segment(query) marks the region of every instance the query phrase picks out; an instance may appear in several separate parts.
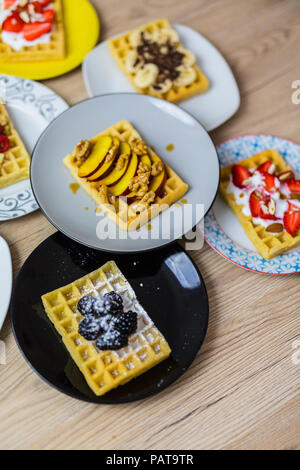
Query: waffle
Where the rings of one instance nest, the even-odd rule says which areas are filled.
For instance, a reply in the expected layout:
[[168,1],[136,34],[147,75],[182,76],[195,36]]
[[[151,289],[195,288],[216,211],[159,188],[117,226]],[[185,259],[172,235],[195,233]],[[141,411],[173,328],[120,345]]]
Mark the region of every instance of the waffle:
[[[171,350],[167,342],[138,301],[133,290],[114,262],[110,261],[97,270],[83,277],[68,285],[42,296],[42,300],[46,313],[60,335],[67,349],[84,376],[88,384],[95,394],[100,396],[140,375],[167,358],[170,354]],[[138,325],[137,332],[130,336],[128,346],[116,351],[98,351],[93,341],[88,341],[78,333],[78,325],[82,318],[81,314],[76,310],[79,299],[89,294],[98,297],[113,290],[123,297],[125,311],[132,310],[138,312]]]
[[0,61],[13,62],[43,61],[64,59],[65,53],[65,39],[63,19],[63,11],[62,0],[53,0],[52,4],[55,11],[55,15],[54,30],[52,35],[48,44],[38,44],[30,46],[22,47],[22,49],[18,51],[15,50],[10,46],[2,41],[1,32],[1,25],[0,28]]
[[[163,196],[159,197],[157,196],[154,204],[139,214],[133,210],[135,202],[128,203],[120,197],[116,205],[106,203],[102,197],[98,190],[100,186],[98,182],[91,183],[78,176],[78,169],[72,160],[72,155],[67,155],[63,161],[65,165],[70,171],[72,175],[82,187],[95,201],[102,208],[106,215],[124,230],[134,230],[148,222],[161,212],[167,209],[187,192],[188,186],[169,166],[165,165],[167,174],[167,179],[165,183]],[[109,135],[118,137],[121,142],[124,141],[130,142],[134,138],[142,139],[139,134],[128,121],[122,121],[104,130],[90,141],[94,143],[101,135]],[[155,155],[154,151],[148,146],[150,156]]]
[[0,102],[0,122],[7,122],[10,130],[8,137],[10,141],[10,149],[4,153],[4,158],[2,164],[0,162],[0,188],[16,183],[29,177],[30,157],[19,135],[13,125],[4,106]]
[[[130,73],[125,65],[126,57],[129,51],[134,49],[130,44],[129,40],[130,34],[135,30],[132,30],[121,36],[108,41],[109,49],[112,56],[120,69],[127,77],[136,90],[140,93],[149,95],[164,99],[171,102],[176,103],[192,97],[198,94],[205,92],[209,87],[209,82],[207,78],[196,65],[193,68],[195,69],[197,76],[195,81],[190,85],[177,87],[173,85],[168,92],[163,94],[158,91],[154,91],[149,88],[142,89],[137,87],[134,82],[134,74]],[[160,19],[142,26],[141,28],[152,33],[153,31],[164,28],[171,28],[169,21],[165,19]]]
[[[300,229],[294,237],[284,231],[279,234],[273,234],[267,231],[265,227],[253,224],[252,217],[245,216],[242,212],[243,205],[237,205],[233,194],[227,194],[226,189],[230,181],[232,164],[221,169],[221,175],[220,190],[221,194],[238,218],[245,232],[256,248],[263,257],[268,260],[285,252],[295,247],[300,245]],[[275,150],[268,149],[249,158],[239,161],[239,163],[249,169],[256,168],[267,160],[271,160],[275,164],[277,173],[281,173],[290,169],[279,153]]]

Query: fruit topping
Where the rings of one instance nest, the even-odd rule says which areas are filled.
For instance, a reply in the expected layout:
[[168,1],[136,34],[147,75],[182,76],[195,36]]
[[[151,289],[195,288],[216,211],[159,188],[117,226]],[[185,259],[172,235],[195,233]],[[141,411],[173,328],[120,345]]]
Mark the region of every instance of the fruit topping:
[[37,39],[43,35],[51,31],[52,27],[52,23],[47,22],[43,23],[39,21],[27,24],[24,25],[23,32],[24,39],[28,41],[33,41]]
[[25,24],[21,17],[20,16],[19,12],[15,11],[12,14],[5,19],[2,25],[2,30],[5,31],[9,32],[18,33],[22,31]]
[[121,296],[114,291],[112,291],[110,292],[105,294],[103,298],[111,303],[111,307],[112,309],[115,313],[120,311],[123,307],[123,300]]
[[10,142],[8,137],[4,135],[0,135],[0,153],[3,153],[9,150],[10,146]]
[[110,329],[105,333],[98,338],[96,342],[96,347],[100,350],[117,350],[128,345],[128,337],[120,332],[119,330]]
[[82,297],[78,303],[77,308],[78,311],[84,316],[93,314],[93,307],[96,299],[92,296],[91,295],[83,297]]
[[264,172],[272,174],[275,172],[275,166],[272,162],[268,160],[260,165],[257,169],[257,171],[262,172]]
[[78,176],[82,178],[86,178],[93,175],[99,168],[104,161],[107,154],[111,147],[113,142],[112,137],[108,136],[101,136],[96,142],[93,147],[92,151],[79,168],[78,172]]
[[297,180],[293,179],[287,182],[287,186],[290,192],[293,193],[300,194],[300,180]]
[[262,201],[262,195],[256,190],[252,192],[249,198],[249,200],[250,210],[253,217],[259,217],[260,210],[260,206]]
[[293,236],[295,235],[300,227],[300,208],[290,203],[289,202],[289,207],[288,211],[285,212],[283,220],[285,229],[287,232]]
[[78,329],[79,334],[89,341],[92,341],[97,339],[101,331],[101,326],[99,320],[97,319],[92,315],[88,315],[84,317],[84,318],[80,323]]
[[264,182],[265,188],[269,193],[273,193],[277,191],[280,185],[280,184],[277,177],[266,172],[261,171],[260,173],[261,173],[264,179]]
[[135,332],[137,328],[137,313],[133,311],[129,311],[125,313],[124,312],[119,315],[113,322],[114,328],[115,328],[122,333],[126,335],[129,335]]
[[232,168],[232,176],[233,182],[236,186],[240,188],[244,188],[248,183],[248,181],[251,176],[251,174],[249,170],[243,166],[239,164],[235,164]]

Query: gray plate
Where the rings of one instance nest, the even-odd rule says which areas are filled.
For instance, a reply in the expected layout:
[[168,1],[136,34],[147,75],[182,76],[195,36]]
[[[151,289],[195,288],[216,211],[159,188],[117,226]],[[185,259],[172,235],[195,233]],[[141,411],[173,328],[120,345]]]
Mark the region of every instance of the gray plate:
[[[144,95],[125,93],[99,96],[77,104],[65,112],[50,124],[41,136],[33,152],[31,168],[31,183],[37,201],[44,213],[51,223],[66,235],[83,244],[98,249],[120,252],[135,252],[153,249],[167,244],[181,237],[199,223],[203,216],[200,210],[196,210],[197,204],[202,204],[204,213],[208,211],[214,200],[217,191],[219,179],[219,163],[216,150],[208,134],[195,118],[175,105],[162,100]],[[124,119],[129,120],[142,136],[156,151],[188,184],[190,189],[184,197],[188,203],[184,205],[174,205],[151,221],[151,230],[145,226],[137,232],[123,232],[116,228],[115,224],[107,219],[104,215],[95,213],[95,204],[81,188],[75,196],[68,186],[74,181],[68,170],[62,163],[64,156],[71,152],[81,139],[89,139],[106,128]],[[173,144],[175,148],[172,152],[165,151],[168,144]]]

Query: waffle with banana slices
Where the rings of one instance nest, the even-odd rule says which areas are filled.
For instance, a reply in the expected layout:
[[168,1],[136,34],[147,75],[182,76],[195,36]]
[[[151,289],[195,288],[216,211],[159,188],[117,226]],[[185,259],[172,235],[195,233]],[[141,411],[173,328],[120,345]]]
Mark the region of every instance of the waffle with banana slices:
[[[140,135],[137,131],[129,122],[124,120],[106,129],[89,141],[80,141],[73,153],[66,156],[63,161],[65,165],[70,171],[73,177],[104,211],[106,215],[118,225],[122,230],[135,230],[149,221],[163,211],[167,209],[187,192],[188,186],[169,166],[164,164],[160,157],[142,140]],[[92,167],[84,169],[94,157],[94,153],[97,158]]]
[[[286,163],[277,150],[273,149],[269,149],[240,161],[235,164],[221,168],[220,193],[238,218],[246,234],[261,255],[268,260],[300,245],[300,181],[296,180],[293,170]],[[233,167],[239,168],[243,179],[245,178],[243,188],[243,181],[237,186],[233,180]],[[258,213],[254,214],[257,209]],[[274,188],[270,187],[274,184]]]
[[0,103],[0,188],[6,187],[29,177],[30,157],[25,147],[23,142],[15,128],[8,114],[4,105]]
[[38,2],[31,0],[0,0],[0,10],[3,20],[0,24],[0,62],[30,62],[56,60],[64,59],[65,54],[65,36],[63,16],[63,5],[62,0],[54,0]]
[[193,52],[181,46],[179,35],[171,26],[167,19],[159,19],[129,32],[108,42],[110,51],[118,66],[127,77],[136,90],[140,93],[158,97],[176,103],[204,92],[209,88],[209,81],[196,64],[196,58]]
[[[135,293],[130,285],[115,263],[110,261],[95,271],[67,285],[42,296],[43,305],[49,318],[60,335],[68,351],[84,376],[89,386],[97,396],[103,395],[114,388],[124,384],[148,370],[167,358],[170,354],[171,350],[166,340],[137,300]],[[133,311],[137,313],[137,322],[135,331],[128,338],[127,345],[119,349],[108,350],[110,349],[101,350],[97,347],[98,343],[92,340],[88,340],[79,333],[79,326],[83,318],[79,306],[80,299],[89,296],[97,300],[103,298],[108,292],[115,292],[122,300],[124,312]]]

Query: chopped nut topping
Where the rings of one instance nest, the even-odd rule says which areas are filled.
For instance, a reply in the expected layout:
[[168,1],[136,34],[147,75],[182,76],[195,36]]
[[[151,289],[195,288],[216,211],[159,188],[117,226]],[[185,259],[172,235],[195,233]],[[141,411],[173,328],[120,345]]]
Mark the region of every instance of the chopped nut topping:
[[150,169],[149,165],[145,164],[147,163],[141,162],[140,161],[137,172],[138,175],[142,175],[149,172],[149,177],[150,175]]
[[142,203],[150,205],[151,204],[155,201],[155,198],[156,196],[154,191],[149,191],[149,192],[145,194],[141,201]]
[[148,153],[148,149],[147,145],[143,140],[139,139],[133,139],[130,143],[131,147],[133,152],[140,156],[144,155]]
[[105,158],[105,162],[108,163],[110,163],[113,159],[118,148],[118,146],[117,145],[113,145],[108,152]]
[[156,176],[160,174],[163,170],[163,163],[160,161],[158,161],[152,164],[151,173],[152,176]]
[[103,185],[102,185],[97,188],[100,196],[102,200],[102,203],[107,204],[109,204],[108,190],[107,186]]
[[119,172],[120,171],[124,168],[124,166],[128,160],[128,155],[126,154],[121,154],[118,159],[116,164],[116,168]]
[[73,153],[73,162],[78,166],[79,166],[87,159],[91,152],[92,146],[91,142],[87,140],[82,140],[77,144],[75,149]]

